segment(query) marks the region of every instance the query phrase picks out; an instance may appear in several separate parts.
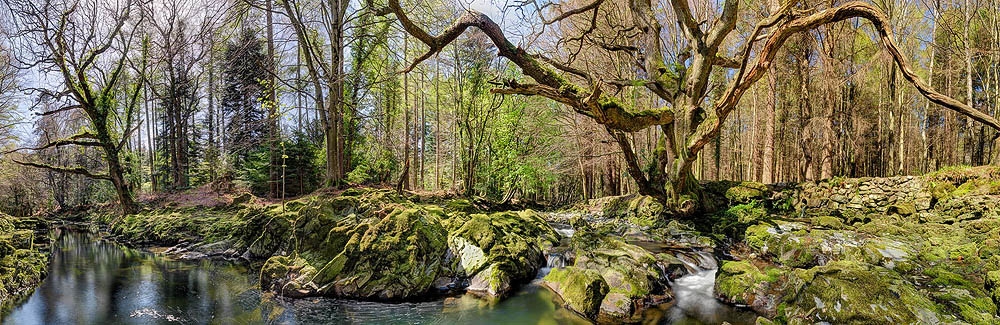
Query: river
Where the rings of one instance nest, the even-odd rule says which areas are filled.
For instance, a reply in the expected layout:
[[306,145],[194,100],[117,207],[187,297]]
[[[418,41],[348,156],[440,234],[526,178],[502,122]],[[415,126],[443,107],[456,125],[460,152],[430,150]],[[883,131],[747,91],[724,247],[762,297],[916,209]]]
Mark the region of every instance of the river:
[[[2,324],[240,324],[267,323],[290,324],[583,324],[587,321],[553,303],[551,293],[534,282],[524,287],[511,298],[493,303],[467,295],[415,303],[378,303],[325,298],[287,299],[262,295],[257,286],[257,271],[246,264],[213,260],[181,261],[125,247],[84,232],[56,231],[60,234],[54,245],[48,276],[39,288],[24,302],[2,318]],[[677,279],[674,283],[677,302],[647,311],[646,324],[714,324],[725,320],[734,324],[752,323],[752,315],[718,303],[711,296],[711,287],[714,282],[714,270],[707,270]]]

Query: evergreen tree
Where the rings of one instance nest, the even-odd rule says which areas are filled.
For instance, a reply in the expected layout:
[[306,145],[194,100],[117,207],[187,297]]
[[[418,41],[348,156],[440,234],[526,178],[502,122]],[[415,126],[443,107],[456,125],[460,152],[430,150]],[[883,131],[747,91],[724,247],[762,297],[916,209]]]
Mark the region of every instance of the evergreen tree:
[[226,123],[225,128],[226,132],[225,145],[226,153],[234,158],[234,166],[238,169],[246,162],[254,148],[259,148],[265,141],[267,133],[267,114],[261,103],[266,89],[261,82],[267,73],[266,65],[267,63],[262,42],[257,36],[255,31],[244,28],[238,41],[229,43],[225,52],[224,65],[222,109]]

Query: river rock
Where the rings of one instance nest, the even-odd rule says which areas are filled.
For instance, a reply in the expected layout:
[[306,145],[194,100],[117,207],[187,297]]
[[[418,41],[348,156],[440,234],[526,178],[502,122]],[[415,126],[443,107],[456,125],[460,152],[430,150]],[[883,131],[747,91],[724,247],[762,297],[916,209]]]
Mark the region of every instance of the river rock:
[[749,307],[769,317],[774,317],[775,310],[781,298],[772,287],[783,273],[778,268],[769,268],[766,274],[749,261],[724,261],[718,272],[714,291],[716,296],[721,300],[727,303]]
[[46,235],[35,236],[34,230],[40,226],[45,229],[44,222],[31,219],[23,219],[0,213],[0,311],[6,310],[15,302],[30,294],[47,274],[48,250],[43,247],[38,247],[35,242],[48,239]]
[[320,250],[302,252],[303,259],[276,256],[269,259],[261,273],[263,287],[285,294],[289,293],[288,288],[294,288],[293,295],[312,295],[316,294],[365,299],[396,300],[409,298],[426,294],[436,278],[446,249],[446,232],[438,220],[438,216],[423,209],[398,207],[381,219],[369,218],[365,219],[343,218],[336,227],[330,229],[325,242],[318,246]]
[[595,318],[599,311],[603,301],[608,293],[609,287],[602,276],[597,271],[573,267],[567,267],[553,270],[544,278],[543,284],[561,297],[564,302],[565,306],[589,318]]
[[495,297],[506,297],[517,284],[533,279],[545,262],[543,251],[550,248],[559,241],[559,236],[536,212],[529,210],[517,212],[506,212],[490,214],[475,214],[451,220],[450,226],[457,228],[448,235],[448,245],[451,252],[457,256],[450,267],[457,275],[471,277],[470,284],[467,290],[473,293]]
[[987,290],[994,302],[996,304],[1000,305],[1000,271],[988,271],[985,279],[985,283],[984,288]]
[[[578,234],[574,239],[576,260],[573,266],[566,268],[573,272],[585,271],[589,274],[596,274],[609,288],[606,293],[599,298],[597,311],[582,309],[580,304],[567,306],[580,313],[592,318],[598,314],[603,319],[615,322],[629,322],[641,320],[642,312],[649,307],[672,299],[669,289],[668,275],[663,271],[671,266],[662,264],[652,253],[641,247],[627,243],[617,238],[595,235],[585,231],[581,234],[578,230]],[[547,285],[560,295],[560,290],[568,290],[572,293],[587,291],[582,286],[590,283],[575,281],[564,282],[561,275],[554,276],[550,275],[545,278],[545,283],[560,282],[556,285]],[[674,264],[683,262],[675,258],[667,258],[667,263]],[[665,257],[673,257],[667,254],[659,254]],[[590,308],[589,304],[582,307]]]

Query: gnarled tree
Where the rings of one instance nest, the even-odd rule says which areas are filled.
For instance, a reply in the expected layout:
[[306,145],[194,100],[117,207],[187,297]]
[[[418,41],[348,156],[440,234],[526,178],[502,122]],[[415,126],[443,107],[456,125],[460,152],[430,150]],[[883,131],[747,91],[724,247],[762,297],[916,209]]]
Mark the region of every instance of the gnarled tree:
[[[1000,120],[936,91],[918,77],[896,45],[886,17],[877,7],[863,2],[849,2],[822,10],[809,9],[801,0],[790,0],[781,5],[771,4],[766,17],[757,22],[738,21],[750,15],[740,13],[740,0],[726,0],[713,13],[715,23],[700,22],[687,0],[668,0],[669,10],[662,10],[652,0],[632,0],[624,1],[594,0],[572,8],[572,4],[521,2],[525,7],[531,7],[546,26],[575,23],[574,33],[558,37],[559,52],[570,52],[561,58],[547,57],[514,45],[497,23],[481,12],[468,11],[440,33],[434,36],[410,18],[399,0],[388,0],[387,10],[396,16],[407,33],[424,43],[429,49],[410,64],[408,70],[437,53],[471,27],[485,33],[498,49],[498,55],[512,61],[532,82],[508,80],[495,93],[541,96],[560,102],[604,126],[622,147],[627,164],[627,169],[638,185],[641,193],[657,197],[681,215],[690,214],[700,209],[700,189],[691,170],[700,151],[716,137],[746,91],[766,74],[783,44],[792,36],[825,25],[858,18],[868,22],[907,80],[930,101],[1000,130]],[[583,49],[605,52],[609,56],[624,55],[636,72],[627,79],[611,79],[588,66],[577,54]],[[661,129],[654,165],[644,171],[633,151],[626,133],[656,126]],[[613,92],[626,87],[643,87],[667,104],[663,107],[631,108],[615,97]],[[663,53],[666,30],[661,20],[668,20],[681,49],[669,57]],[[711,92],[713,75],[725,76],[719,92]],[[734,33],[738,24],[753,27],[749,34]],[[560,26],[552,29],[561,32],[571,29]]]
[[122,210],[127,214],[136,211],[132,186],[125,178],[127,165],[122,160],[123,149],[130,135],[138,127],[134,117],[143,80],[129,82],[130,69],[145,70],[145,45],[141,60],[130,61],[134,44],[147,44],[140,39],[138,26],[143,17],[139,0],[122,0],[111,3],[95,0],[42,0],[9,0],[7,4],[20,27],[21,33],[15,36],[22,44],[19,61],[26,68],[41,67],[43,72],[58,76],[59,84],[49,88],[34,89],[59,100],[68,96],[68,106],[38,113],[42,115],[60,114],[72,111],[81,111],[87,120],[86,126],[70,137],[51,141],[38,147],[27,149],[38,150],[66,146],[94,147],[101,151],[107,166],[107,171],[95,171],[79,166],[60,166],[28,161],[14,161],[21,164],[61,172],[83,175],[91,178],[110,181],[116,190]]

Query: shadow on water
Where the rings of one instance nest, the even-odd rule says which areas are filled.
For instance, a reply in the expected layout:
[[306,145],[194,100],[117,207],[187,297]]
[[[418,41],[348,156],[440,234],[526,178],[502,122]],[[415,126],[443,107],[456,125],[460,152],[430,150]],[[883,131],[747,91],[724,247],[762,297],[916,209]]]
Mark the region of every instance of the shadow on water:
[[[54,247],[48,276],[31,297],[9,314],[0,318],[3,324],[242,324],[268,323],[289,324],[585,324],[586,320],[554,303],[551,292],[539,286],[538,279],[521,289],[512,297],[499,302],[492,302],[466,295],[419,303],[378,303],[325,298],[287,299],[262,295],[257,288],[257,271],[243,264],[217,261],[179,261],[123,247],[84,232],[62,231]],[[711,281],[705,276],[698,278],[681,278],[676,281],[678,302],[649,310],[646,323],[675,324],[696,324],[718,320],[733,320],[730,309],[717,309],[718,303],[711,298]],[[550,263],[560,267],[561,258],[550,258]],[[539,273],[539,280],[550,268],[546,267]],[[713,314],[724,314],[719,319]]]

